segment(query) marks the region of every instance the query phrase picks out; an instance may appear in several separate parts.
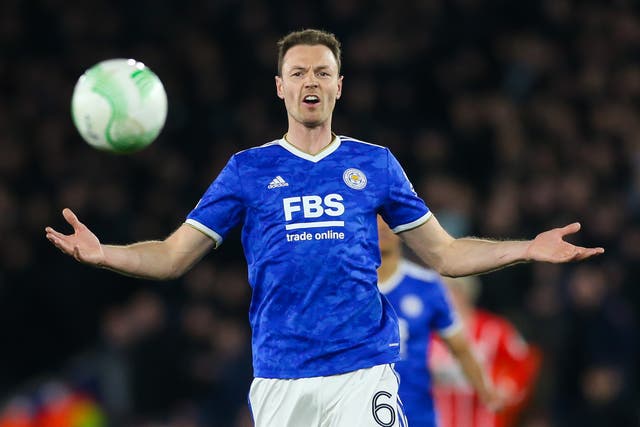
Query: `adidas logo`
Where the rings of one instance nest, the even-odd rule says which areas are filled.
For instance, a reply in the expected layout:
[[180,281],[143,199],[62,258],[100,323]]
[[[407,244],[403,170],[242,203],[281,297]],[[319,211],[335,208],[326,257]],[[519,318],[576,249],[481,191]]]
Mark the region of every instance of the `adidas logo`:
[[280,176],[276,176],[270,183],[267,188],[270,189],[281,187],[284,187],[290,185]]

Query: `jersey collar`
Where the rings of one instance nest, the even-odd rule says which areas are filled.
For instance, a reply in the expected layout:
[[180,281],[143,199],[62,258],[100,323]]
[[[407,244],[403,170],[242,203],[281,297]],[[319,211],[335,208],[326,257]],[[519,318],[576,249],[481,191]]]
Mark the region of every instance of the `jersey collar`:
[[292,144],[288,142],[284,136],[277,143],[285,149],[290,152],[294,155],[303,159],[316,163],[325,158],[334,152],[338,149],[341,143],[340,138],[336,135],[332,133],[333,139],[328,145],[324,147],[321,151],[314,155],[305,152],[299,149]]
[[395,271],[387,280],[383,281],[378,281],[378,288],[383,294],[387,294],[394,290],[398,286],[402,280],[404,276],[405,264],[404,260],[401,260],[398,265],[397,269]]

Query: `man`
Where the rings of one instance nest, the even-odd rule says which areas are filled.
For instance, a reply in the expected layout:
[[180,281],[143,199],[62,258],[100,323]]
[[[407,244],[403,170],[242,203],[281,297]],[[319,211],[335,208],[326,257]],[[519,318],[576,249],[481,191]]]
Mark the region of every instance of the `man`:
[[394,308],[398,316],[400,333],[400,348],[401,360],[394,366],[400,376],[400,385],[399,392],[410,427],[434,427],[438,424],[431,389],[431,376],[427,366],[430,338],[433,331],[437,332],[461,366],[466,377],[489,410],[501,409],[502,401],[483,371],[471,350],[461,324],[454,313],[447,296],[440,276],[435,272],[408,261],[403,256],[400,238],[378,217],[379,244],[382,262],[378,270],[378,287]]
[[436,407],[442,427],[508,427],[516,425],[517,418],[531,393],[540,366],[541,356],[537,347],[527,344],[512,324],[506,318],[476,307],[476,299],[479,293],[480,283],[478,277],[463,277],[459,278],[446,278],[445,283],[450,292],[451,298],[463,326],[463,333],[471,343],[472,350],[504,399],[504,409],[496,413],[488,410],[482,403],[484,399],[464,377],[457,362],[451,358],[441,340],[435,338],[429,360],[429,365],[434,376],[433,388]]
[[399,358],[399,341],[396,317],[390,305],[378,294],[376,269],[379,262],[375,214],[380,213],[384,219],[426,263],[444,275],[467,275],[497,269],[514,263],[533,260],[555,262],[581,260],[603,252],[601,248],[577,247],[562,240],[565,235],[578,231],[578,224],[548,231],[529,241],[500,242],[468,238],[455,240],[445,231],[413,189],[402,169],[388,149],[331,133],[332,111],[342,92],[340,44],[332,34],[312,29],[291,33],[279,41],[278,74],[275,78],[277,96],[284,100],[289,126],[284,138],[233,155],[182,225],[165,239],[119,246],[103,244],[68,208],[62,214],[75,231],[67,236],[47,226],[45,235],[54,245],[79,261],[136,277],[161,280],[180,277],[211,249],[219,246],[232,227],[242,224],[242,240],[253,290],[250,317],[253,334],[253,361],[255,378],[250,391],[250,403],[257,426],[401,426],[403,419],[397,405],[397,381],[390,364]]

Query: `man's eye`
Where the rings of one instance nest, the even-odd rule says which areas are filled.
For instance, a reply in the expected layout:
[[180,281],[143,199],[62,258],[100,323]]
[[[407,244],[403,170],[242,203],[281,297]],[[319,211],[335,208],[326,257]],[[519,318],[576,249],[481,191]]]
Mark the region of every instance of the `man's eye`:
[[330,75],[328,72],[319,72],[318,75],[322,77],[326,77]]
[[299,72],[295,72],[291,74],[292,76],[297,77],[301,76],[302,74],[302,73],[298,71]]

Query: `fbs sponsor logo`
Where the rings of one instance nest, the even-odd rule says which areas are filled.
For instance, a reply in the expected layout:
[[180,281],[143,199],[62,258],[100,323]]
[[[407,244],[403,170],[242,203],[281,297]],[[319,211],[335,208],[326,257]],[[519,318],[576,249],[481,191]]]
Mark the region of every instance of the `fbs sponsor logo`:
[[[323,197],[316,195],[312,195],[283,198],[283,208],[285,220],[288,222],[293,220],[319,218],[323,216],[336,217],[340,216],[346,211],[343,202],[343,198],[340,194],[332,193]],[[288,224],[287,229],[293,226],[298,226],[294,228],[308,228],[324,226],[323,222],[312,223],[307,222],[300,224]],[[340,220],[340,226],[345,225]]]
[[[345,211],[345,207],[343,203],[343,198],[340,194],[332,193],[322,197],[318,195],[309,195],[284,198],[283,203],[284,216],[287,223],[284,228],[288,231],[299,230],[299,231],[285,234],[288,242],[328,240],[345,240],[345,232],[340,230],[345,226],[344,221],[338,219]],[[309,229],[319,229],[325,229],[317,232]]]

